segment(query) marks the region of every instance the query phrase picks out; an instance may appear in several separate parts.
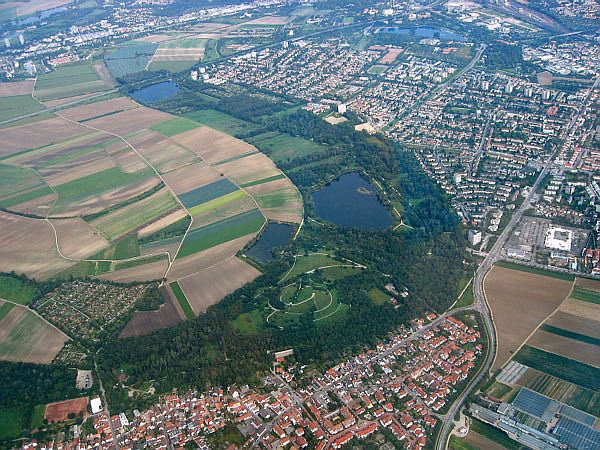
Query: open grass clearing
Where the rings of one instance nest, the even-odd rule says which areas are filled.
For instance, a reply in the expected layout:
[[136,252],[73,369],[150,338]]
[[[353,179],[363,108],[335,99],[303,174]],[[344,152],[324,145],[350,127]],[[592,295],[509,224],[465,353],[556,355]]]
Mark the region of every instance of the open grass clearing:
[[7,441],[20,437],[22,432],[25,427],[25,414],[23,408],[17,407],[12,408],[0,408],[0,442]]
[[247,141],[256,147],[276,162],[281,162],[288,161],[294,158],[304,157],[310,155],[327,151],[328,147],[324,145],[305,139],[278,132],[268,132],[248,138]]
[[372,302],[377,305],[382,305],[386,303],[390,300],[391,296],[376,288],[372,288],[368,293],[368,295]]
[[[498,336],[498,348],[493,368],[496,369],[504,365],[532,332],[551,314],[558,308],[570,292],[572,283],[563,279],[541,275],[527,271],[519,271],[496,265],[486,276],[484,282],[485,294],[491,309]],[[529,314],[522,314],[525,309]]]
[[328,268],[339,266],[351,265],[351,263],[337,260],[327,254],[315,253],[313,254],[296,256],[295,259],[294,264],[288,273],[283,277],[281,281],[289,279],[291,280],[300,274],[311,272],[319,268],[329,267]]
[[264,325],[264,320],[262,312],[257,309],[250,312],[241,314],[235,319],[230,323],[236,332],[243,335],[248,335],[256,333],[260,331]]

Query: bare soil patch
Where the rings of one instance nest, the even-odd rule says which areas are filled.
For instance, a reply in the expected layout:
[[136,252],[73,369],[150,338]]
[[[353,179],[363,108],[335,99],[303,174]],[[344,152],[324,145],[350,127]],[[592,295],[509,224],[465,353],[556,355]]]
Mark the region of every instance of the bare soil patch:
[[256,148],[249,144],[233,137],[229,135],[206,126],[201,127],[173,136],[171,139],[182,145],[205,160],[210,163],[214,163],[225,160],[232,157],[257,150]]
[[571,283],[560,279],[494,266],[486,276],[484,284],[486,297],[491,307],[494,321],[498,335],[498,350],[494,363],[493,370],[502,366],[520,346],[533,330],[549,316],[564,300],[571,290]]
[[7,272],[13,270],[18,273],[24,273],[29,276],[40,279],[46,279],[74,264],[61,258],[56,250],[54,234],[49,224],[44,221],[15,216],[0,212],[0,262],[0,271]]
[[90,131],[81,126],[57,117],[29,124],[3,129],[0,130],[0,140],[3,144],[0,148],[0,156],[6,156],[16,152],[36,148],[53,143],[60,142],[78,135],[84,134]]
[[186,210],[180,209],[165,216],[154,222],[149,224],[142,228],[138,232],[138,236],[143,237],[148,236],[161,229],[176,222],[181,219],[187,216]]
[[590,318],[583,317],[561,311],[557,311],[547,322],[549,324],[561,328],[600,339],[600,321],[594,320]]
[[528,342],[528,345],[572,359],[577,360],[600,368],[600,352],[598,346],[574,340],[558,335],[544,331],[538,329]]
[[167,328],[173,326],[182,321],[185,320],[185,316],[180,306],[171,290],[167,285],[160,288],[163,296],[164,302],[158,311],[144,311],[136,312],[132,318],[122,331],[119,337],[123,338],[146,335],[163,328]]
[[60,114],[72,120],[79,121],[85,120],[119,111],[129,110],[138,107],[139,105],[128,97],[120,97],[102,101],[100,101],[85,105],[77,106],[61,111]]
[[63,255],[70,258],[79,259],[85,259],[97,253],[103,249],[109,246],[109,242],[98,233],[89,225],[78,218],[76,219],[63,219],[51,221],[55,228],[58,238],[59,247]]
[[112,281],[126,283],[137,281],[143,282],[147,281],[160,280],[163,276],[168,264],[167,260],[162,260],[151,263],[109,273],[98,276],[97,278]]
[[592,290],[600,292],[600,281],[598,280],[594,280],[586,278],[577,278],[576,281],[576,285],[586,289]]
[[42,102],[49,108],[56,107],[54,106],[59,106],[70,103],[71,102],[81,100],[91,96],[95,94],[93,93],[86,93],[88,94],[77,95],[75,96],[62,98],[53,100],[46,101]]
[[48,420],[48,423],[62,422],[69,419],[69,414],[73,414],[78,417],[80,413],[83,415],[87,415],[88,397],[82,397],[80,398],[67,400],[48,404],[45,410],[44,418]]
[[87,125],[123,136],[145,128],[148,128],[159,123],[173,118],[173,116],[163,112],[141,106],[138,107],[93,120],[86,122]]
[[52,172],[52,173],[44,176],[44,180],[51,186],[56,186],[106,170],[115,167],[115,163],[107,156],[102,156],[99,151],[98,153],[88,156],[95,156],[97,157],[86,163],[77,164],[78,161],[76,161],[61,170],[57,167],[54,167],[46,172]]
[[257,153],[246,157],[240,160],[236,160],[219,165],[217,168],[227,176],[239,184],[243,184],[281,174],[281,172],[268,157],[261,153]]
[[145,157],[150,163],[162,173],[170,172],[180,167],[199,161],[198,157],[190,151],[179,145],[175,142],[167,138],[163,137],[160,133],[150,130],[147,130],[132,137],[128,137],[128,141],[135,147],[137,151]]
[[22,95],[28,95],[33,93],[34,80],[24,80],[26,81],[10,82],[0,82],[0,97],[4,97]]
[[180,168],[164,175],[165,182],[178,194],[188,192],[199,187],[204,186],[220,179],[220,175],[218,171],[207,164],[200,162]]
[[206,311],[207,308],[217,303],[227,295],[231,293],[253,280],[261,274],[256,268],[235,257],[232,257],[215,266],[198,273],[185,278],[178,282],[196,315]]
[[234,255],[250,241],[254,237],[254,233],[205,250],[175,261],[168,276],[169,281],[176,280],[213,266]]
[[561,306],[560,311],[578,316],[584,318],[591,319],[596,321],[600,321],[600,304],[596,304],[588,302],[570,299]]

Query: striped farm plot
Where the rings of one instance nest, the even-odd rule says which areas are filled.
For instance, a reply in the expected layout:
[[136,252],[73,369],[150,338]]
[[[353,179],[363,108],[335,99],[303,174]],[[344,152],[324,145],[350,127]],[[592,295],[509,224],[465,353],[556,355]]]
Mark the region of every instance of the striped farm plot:
[[[147,66],[149,70],[158,70],[162,68],[168,68],[171,66],[160,63],[179,62],[189,62],[190,66],[194,63],[201,60],[205,53],[205,45],[206,39],[189,38],[164,41],[159,45]],[[180,66],[174,65],[175,69]]]
[[67,336],[28,308],[15,304],[0,321],[0,360],[44,364],[50,364],[68,339]]

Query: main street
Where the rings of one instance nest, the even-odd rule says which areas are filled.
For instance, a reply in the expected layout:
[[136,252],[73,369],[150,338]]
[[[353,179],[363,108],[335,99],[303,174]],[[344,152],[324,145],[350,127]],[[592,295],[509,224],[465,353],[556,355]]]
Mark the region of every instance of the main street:
[[[486,275],[501,255],[501,251],[511,232],[521,220],[525,212],[530,208],[532,199],[539,186],[551,168],[554,159],[561,149],[562,145],[558,145],[547,161],[520,207],[515,210],[509,222],[498,238],[495,244],[484,259],[476,272],[474,279],[474,303],[473,308],[479,311],[483,319],[488,339],[486,358],[479,372],[455,401],[447,415],[448,419],[443,424],[436,443],[436,450],[442,450],[446,448],[450,433],[454,427],[453,418],[462,406],[468,396],[489,373],[495,359],[496,347],[496,332],[491,312],[485,296],[484,287],[484,280]],[[586,98],[561,135],[562,142],[578,121],[587,108],[592,93],[600,83],[600,77],[595,82]]]

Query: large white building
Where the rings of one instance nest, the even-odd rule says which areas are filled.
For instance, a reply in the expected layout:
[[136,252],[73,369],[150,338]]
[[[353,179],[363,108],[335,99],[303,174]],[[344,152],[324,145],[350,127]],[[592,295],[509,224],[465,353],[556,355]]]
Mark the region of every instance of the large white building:
[[546,233],[545,242],[545,247],[554,250],[567,251],[571,251],[573,235],[573,231],[559,227],[551,226]]

